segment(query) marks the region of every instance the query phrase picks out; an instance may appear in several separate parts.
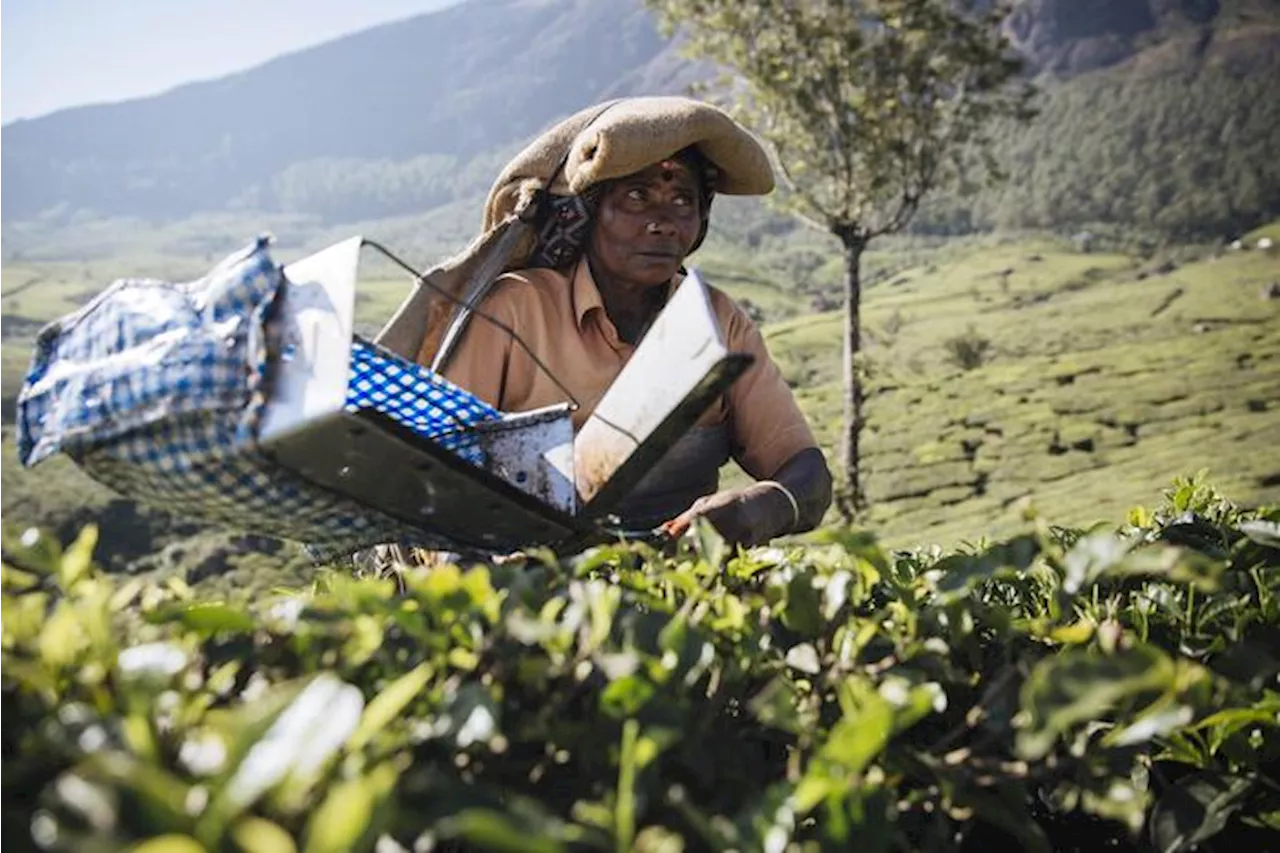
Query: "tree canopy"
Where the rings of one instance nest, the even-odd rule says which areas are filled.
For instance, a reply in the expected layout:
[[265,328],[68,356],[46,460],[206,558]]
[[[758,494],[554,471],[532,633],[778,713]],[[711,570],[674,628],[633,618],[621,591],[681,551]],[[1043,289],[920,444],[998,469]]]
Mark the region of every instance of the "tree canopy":
[[966,187],[978,167],[995,172],[989,153],[993,121],[1028,117],[1029,85],[1013,85],[1022,64],[1011,51],[1001,25],[1010,10],[1002,3],[980,11],[972,3],[943,0],[775,0],[748,4],[733,0],[647,0],[669,33],[679,25],[692,55],[710,60],[733,72],[725,87],[739,116],[772,146],[783,183],[782,206],[816,227],[837,236],[845,251],[843,374],[844,418],[840,450],[844,481],[836,503],[847,520],[865,506],[859,470],[858,438],[863,424],[858,356],[861,349],[859,268],[861,255],[871,238],[904,230],[927,194],[941,186]]
[[999,28],[1006,11],[1001,5],[985,12],[939,0],[818,0],[743,4],[729,0],[648,0],[669,33],[679,26],[689,51],[731,70],[728,88],[738,115],[774,147],[784,185],[783,204],[816,226],[838,234],[844,230],[861,242],[904,228],[929,190],[973,175],[973,156],[991,143],[991,118],[1026,115],[1029,88],[1006,86],[1021,68]]

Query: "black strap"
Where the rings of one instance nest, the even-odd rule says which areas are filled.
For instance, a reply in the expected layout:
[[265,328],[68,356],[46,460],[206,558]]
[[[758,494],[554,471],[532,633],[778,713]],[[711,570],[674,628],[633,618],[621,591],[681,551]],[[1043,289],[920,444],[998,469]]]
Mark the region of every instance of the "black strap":
[[[442,370],[452,354],[452,350],[473,313],[478,313],[476,307],[488,292],[487,284],[472,295],[472,299],[459,303],[442,336],[440,348],[432,362],[431,369],[438,371]],[[523,221],[541,222],[550,209],[551,186],[562,173],[573,150],[573,138],[569,143],[544,187],[535,193],[527,215],[520,215]],[[574,135],[574,139],[590,127],[609,109],[623,100],[619,98],[602,104],[583,127]],[[482,272],[486,278],[492,278],[494,274],[486,262],[472,277]],[[510,329],[505,330],[518,340]],[[552,376],[553,381],[560,385],[559,380]],[[507,259],[503,258],[500,263],[505,264]]]

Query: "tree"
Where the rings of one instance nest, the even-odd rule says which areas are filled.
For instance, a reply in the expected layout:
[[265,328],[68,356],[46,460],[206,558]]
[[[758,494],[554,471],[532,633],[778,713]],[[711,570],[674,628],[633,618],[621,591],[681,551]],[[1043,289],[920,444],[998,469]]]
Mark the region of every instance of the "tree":
[[726,81],[735,113],[773,147],[782,184],[779,202],[804,221],[839,238],[844,254],[843,428],[839,447],[844,480],[837,503],[847,521],[867,506],[860,476],[858,443],[863,421],[863,391],[860,379],[860,260],[871,239],[903,230],[928,192],[942,185],[970,186],[978,173],[998,174],[989,154],[992,119],[1003,117],[1029,118],[1030,84],[1017,84],[1021,63],[1012,53],[1001,29],[1009,9],[999,2],[984,12],[961,0],[647,0],[668,36],[679,26],[689,54],[729,69]]

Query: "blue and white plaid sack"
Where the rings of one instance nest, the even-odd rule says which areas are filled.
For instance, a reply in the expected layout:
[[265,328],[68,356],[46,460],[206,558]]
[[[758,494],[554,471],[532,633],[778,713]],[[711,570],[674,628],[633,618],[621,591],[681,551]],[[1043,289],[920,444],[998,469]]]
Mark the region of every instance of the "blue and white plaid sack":
[[[213,523],[306,543],[317,557],[332,558],[383,542],[444,549],[451,544],[318,486],[273,463],[256,445],[257,429],[266,399],[270,315],[286,279],[261,238],[192,283],[172,283],[148,279],[121,279],[79,311],[47,326],[39,335],[27,379],[18,401],[17,424],[19,460],[28,467],[56,452],[65,452],[95,479],[146,505]],[[427,370],[355,340],[346,409],[373,408],[474,463],[484,462],[466,426],[502,417],[498,411]]]

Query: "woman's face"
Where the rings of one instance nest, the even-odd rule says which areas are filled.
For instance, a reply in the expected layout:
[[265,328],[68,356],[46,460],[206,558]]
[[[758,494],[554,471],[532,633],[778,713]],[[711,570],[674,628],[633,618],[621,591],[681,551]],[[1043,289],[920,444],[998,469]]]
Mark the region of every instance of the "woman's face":
[[665,285],[676,273],[694,244],[701,229],[700,195],[696,175],[686,163],[668,159],[652,165],[632,175],[613,182],[601,197],[589,249],[594,272],[625,283],[651,287]]

